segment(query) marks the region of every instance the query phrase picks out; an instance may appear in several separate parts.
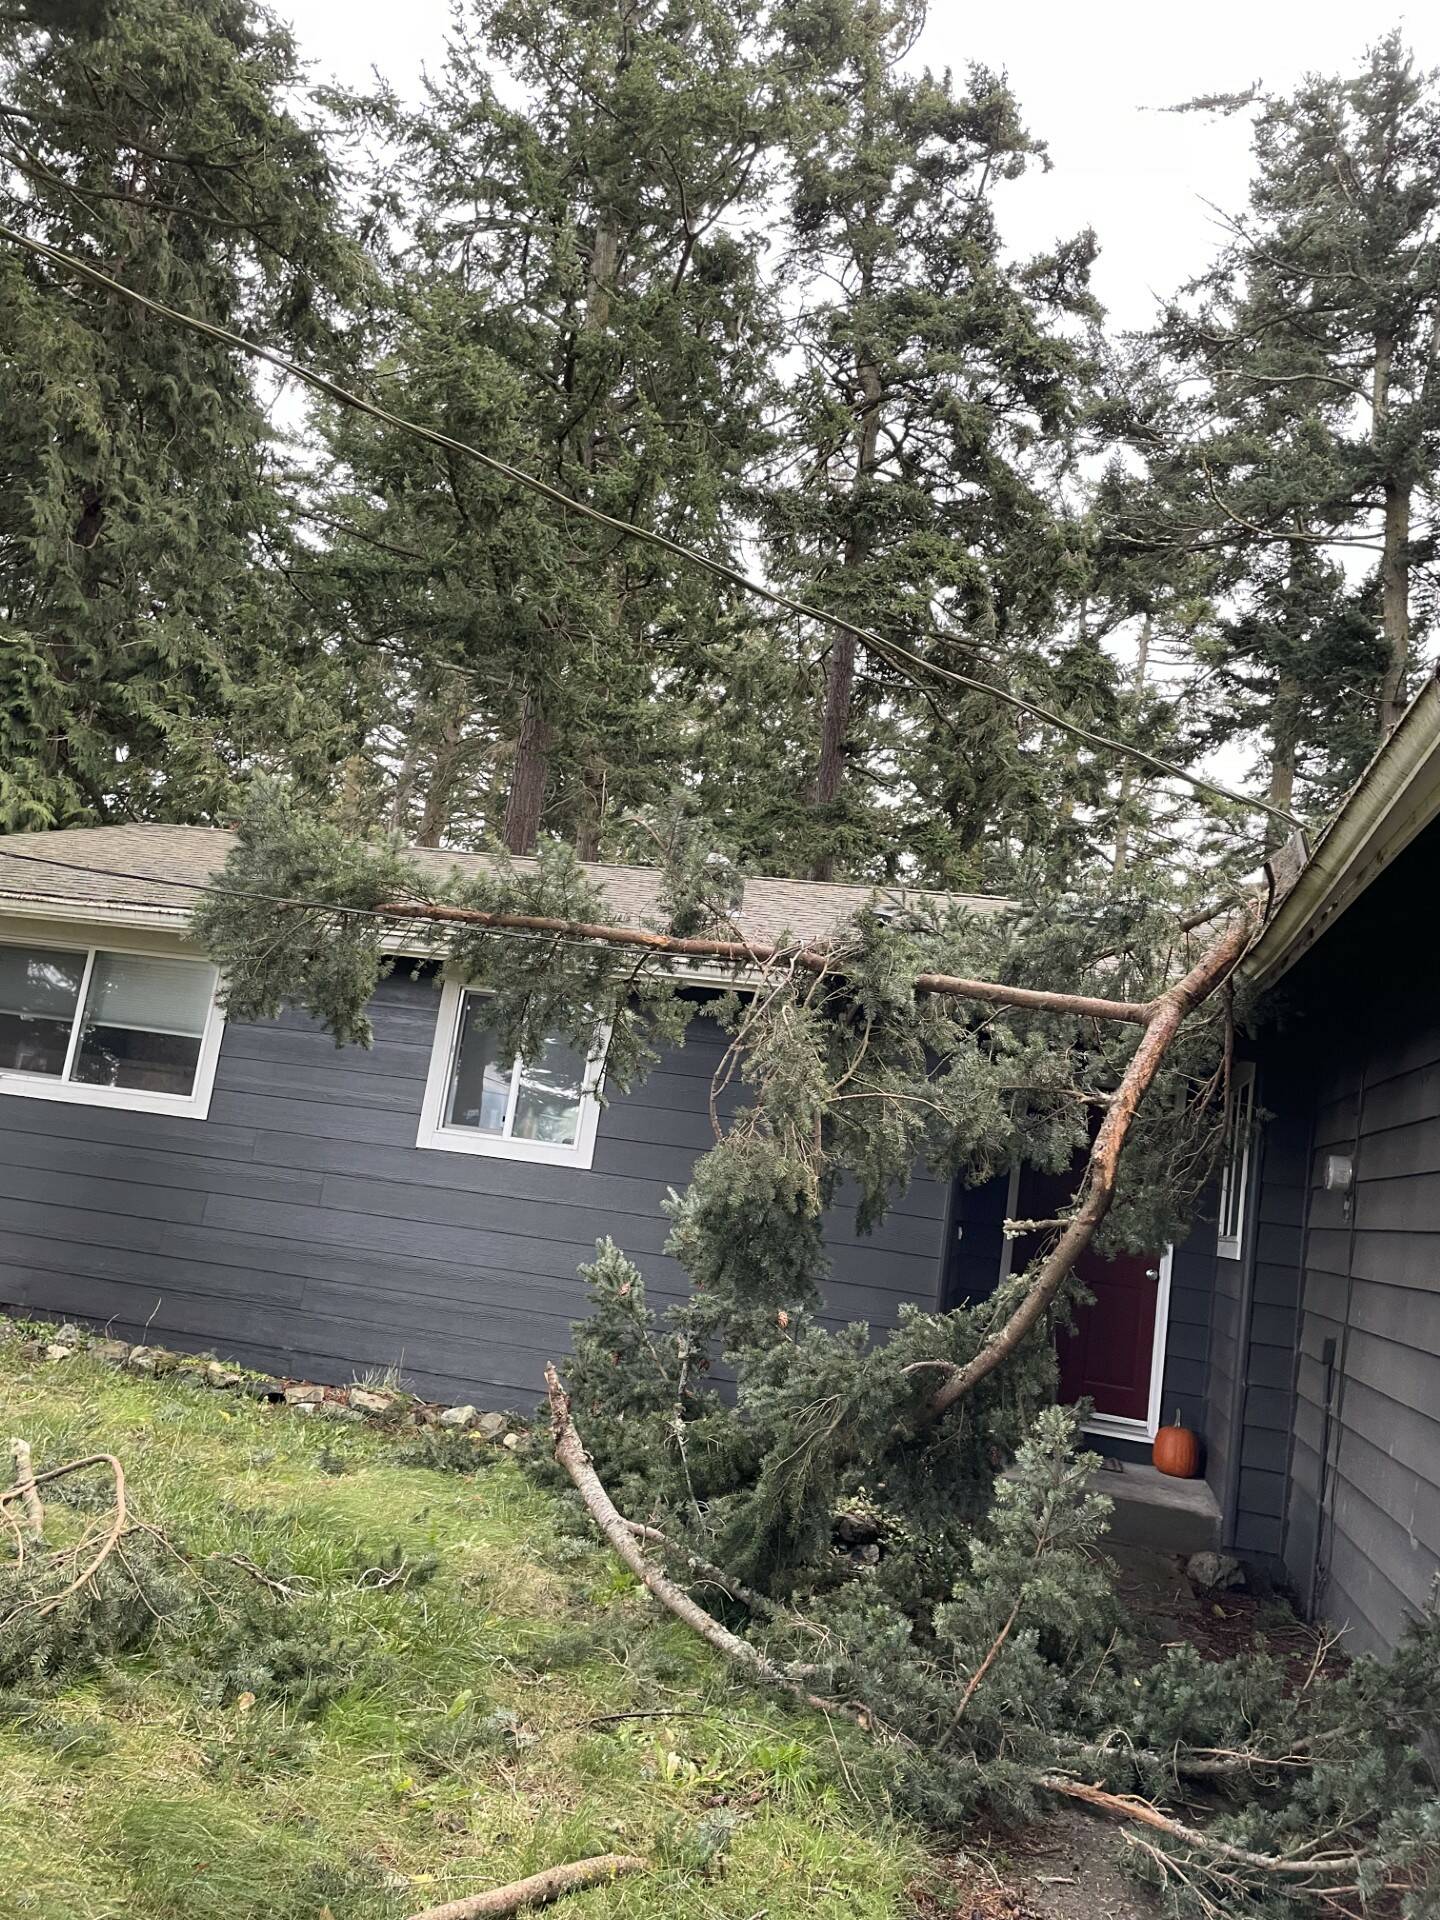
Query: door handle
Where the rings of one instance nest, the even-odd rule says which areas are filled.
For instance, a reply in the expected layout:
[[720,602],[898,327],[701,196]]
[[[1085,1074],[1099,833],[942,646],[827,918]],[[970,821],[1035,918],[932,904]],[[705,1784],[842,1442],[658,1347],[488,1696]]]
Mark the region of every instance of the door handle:
[[1160,1275],[1160,1271],[1158,1267],[1151,1267],[1146,1269],[1145,1273],[1145,1277],[1150,1280],[1158,1282]]

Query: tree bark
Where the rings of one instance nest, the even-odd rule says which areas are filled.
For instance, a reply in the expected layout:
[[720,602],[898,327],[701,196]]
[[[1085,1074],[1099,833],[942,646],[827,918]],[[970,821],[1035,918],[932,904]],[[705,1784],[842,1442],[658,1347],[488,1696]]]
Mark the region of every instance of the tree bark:
[[1411,510],[1410,488],[1398,481],[1387,480],[1384,491],[1383,549],[1380,565],[1382,619],[1389,658],[1381,681],[1379,715],[1381,738],[1389,736],[1404,712],[1411,641],[1409,603],[1409,545]]
[[502,826],[502,839],[511,853],[532,854],[538,838],[548,780],[552,730],[533,691],[526,690]]
[[[760,968],[777,961],[811,973],[826,974],[836,970],[837,954],[818,947],[779,947],[772,944],[696,936],[673,936],[635,927],[568,920],[557,916],[462,907],[418,899],[386,902],[365,910],[377,916],[410,922],[425,921],[555,935],[688,959],[713,959],[738,969]],[[912,990],[1088,1019],[1107,1019],[1147,1026],[1161,1002],[1127,1002],[927,972],[915,976]]]
[[[1126,812],[1134,787],[1133,769],[1127,766],[1120,780],[1117,811],[1118,818],[1112,871],[1117,879],[1123,876],[1128,865],[1130,826]],[[1153,616],[1147,612],[1143,619],[1138,643],[1131,703],[1137,710],[1145,687],[1153,626]]]
[[569,1398],[553,1364],[546,1365],[545,1376],[553,1426],[555,1457],[568,1474],[596,1526],[619,1559],[673,1615],[724,1656],[754,1677],[825,1713],[839,1713],[871,1732],[874,1723],[868,1713],[812,1694],[752,1644],[726,1629],[646,1557],[630,1524],[617,1510],[594,1468],[573,1421]]
[[1383,491],[1382,553],[1379,567],[1382,625],[1389,658],[1380,684],[1378,720],[1381,739],[1387,738],[1403,713],[1410,646],[1409,579],[1410,487],[1394,470],[1394,451],[1384,445],[1390,420],[1390,391],[1395,345],[1393,337],[1382,332],[1375,341],[1372,398],[1372,447],[1385,472]]
[[1187,1015],[1223,982],[1246,951],[1256,923],[1253,908],[1234,920],[1188,973],[1154,1002],[1139,1044],[1107,1107],[1088,1160],[1081,1204],[1009,1318],[964,1365],[956,1367],[932,1399],[925,1415],[928,1421],[942,1416],[1004,1362],[1037,1325],[1081,1255],[1088,1249],[1113,1200],[1120,1156],[1139,1104],[1152,1083],[1170,1045]]
[[[818,766],[811,799],[816,810],[832,806],[842,789],[846,766],[846,752],[851,726],[857,645],[853,633],[838,631],[832,642],[827,663]],[[862,353],[856,368],[862,401],[856,448],[856,464],[851,496],[852,514],[857,505],[864,511],[863,494],[877,463],[883,391],[877,366],[869,353]],[[851,572],[863,565],[869,554],[869,535],[853,524],[842,556],[844,569]],[[827,849],[813,864],[811,878],[824,881],[832,878],[835,864],[833,852]]]
[[646,1869],[647,1862],[637,1856],[606,1854],[578,1862],[557,1866],[506,1886],[425,1909],[410,1916],[410,1920],[488,1920],[551,1903],[567,1895]]
[[[1267,798],[1273,807],[1287,812],[1291,810],[1296,775],[1300,720],[1301,688],[1293,676],[1281,673],[1278,681],[1270,720],[1271,761]],[[1277,822],[1267,821],[1271,845],[1283,844],[1285,837]]]

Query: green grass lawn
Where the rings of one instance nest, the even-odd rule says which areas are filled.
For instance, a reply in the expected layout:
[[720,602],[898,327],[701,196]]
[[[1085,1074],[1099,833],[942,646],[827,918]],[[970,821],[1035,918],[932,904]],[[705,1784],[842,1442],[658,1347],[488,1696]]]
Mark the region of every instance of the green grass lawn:
[[[54,1683],[0,1689],[0,1914],[81,1920],[388,1920],[591,1852],[643,1853],[654,1871],[568,1900],[567,1916],[882,1920],[911,1910],[904,1889],[926,1866],[916,1838],[887,1814],[860,1737],[742,1688],[501,1452],[474,1474],[403,1463],[404,1441],[369,1429],[269,1410],[236,1394],[111,1372],[80,1353],[60,1362],[25,1361],[14,1340],[0,1344],[0,1435],[29,1439],[38,1471],[84,1453],[110,1450],[125,1464],[133,1509],[187,1553],[168,1576],[197,1585],[193,1627]],[[331,1644],[308,1693],[286,1664],[286,1648]],[[280,1599],[234,1566],[235,1554],[288,1581],[295,1597]],[[57,1536],[94,1517],[60,1502],[50,1497]]]

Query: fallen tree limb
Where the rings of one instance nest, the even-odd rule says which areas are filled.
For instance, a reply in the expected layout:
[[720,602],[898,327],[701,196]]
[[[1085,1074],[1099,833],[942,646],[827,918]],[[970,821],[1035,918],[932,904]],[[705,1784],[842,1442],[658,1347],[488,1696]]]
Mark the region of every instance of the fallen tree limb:
[[636,1539],[678,1556],[698,1579],[715,1586],[753,1612],[760,1614],[773,1611],[772,1604],[713,1563],[672,1542],[661,1529],[641,1522],[625,1519],[624,1524]]
[[552,1903],[562,1897],[645,1869],[648,1863],[635,1855],[607,1854],[554,1867],[499,1888],[430,1907],[409,1916],[409,1920],[485,1920]]
[[1287,1877],[1306,1878],[1357,1870],[1362,1863],[1361,1856],[1350,1854],[1316,1854],[1306,1857],[1261,1854],[1208,1835],[1171,1818],[1149,1802],[1061,1776],[1044,1775],[1037,1782],[1044,1790],[1079,1801],[1121,1820],[1131,1820],[1165,1834],[1187,1846],[1237,1866]]
[[968,1361],[954,1367],[921,1415],[926,1422],[938,1419],[1001,1365],[1035,1328],[1094,1237],[1114,1198],[1120,1156],[1138,1107],[1153,1082],[1170,1045],[1186,1017],[1225,981],[1245,952],[1256,925],[1254,908],[1233,921],[1190,971],[1146,1009],[1145,1030],[1101,1121],[1085,1172],[1081,1203],[1011,1314]]
[[[82,1457],[29,1477],[28,1490],[32,1497],[37,1486],[98,1465],[108,1466],[113,1476],[115,1488],[112,1519],[104,1531],[99,1548],[81,1571],[59,1592],[46,1599],[24,1602],[0,1623],[2,1627],[22,1613],[33,1611],[40,1616],[48,1615],[85,1586],[117,1548],[127,1525],[127,1501],[125,1475],[119,1460],[113,1455],[101,1453]],[[18,1499],[24,1501],[27,1489],[18,1484],[0,1491],[0,1507]]]
[[1101,1743],[1065,1739],[1058,1742],[1067,1751],[1095,1764],[1118,1760],[1166,1771],[1180,1778],[1215,1778],[1307,1768],[1315,1763],[1302,1745],[1283,1755],[1266,1754],[1246,1749],[1191,1749],[1180,1747],[1165,1752],[1120,1741]]
[[555,1457],[569,1475],[597,1527],[617,1556],[670,1612],[725,1657],[761,1681],[826,1714],[837,1714],[874,1733],[875,1721],[864,1710],[811,1693],[755,1647],[722,1625],[646,1557],[629,1522],[620,1514],[598,1476],[573,1420],[569,1398],[553,1364],[546,1365],[545,1376],[553,1426]]
[[10,1449],[15,1468],[14,1485],[9,1492],[20,1501],[24,1516],[24,1539],[33,1544],[42,1544],[45,1524],[44,1509],[36,1489],[30,1442],[15,1436],[10,1443]]
[[[513,911],[477,909],[428,900],[383,902],[370,910],[378,916],[408,922],[422,920],[516,932],[538,933],[682,958],[712,959],[741,970],[780,962],[819,976],[843,969],[843,953],[812,946],[785,946],[703,936],[677,936],[644,929]],[[1160,1002],[1128,1002],[934,973],[919,973],[912,983],[917,993],[970,999],[1027,1010],[1146,1025]]]

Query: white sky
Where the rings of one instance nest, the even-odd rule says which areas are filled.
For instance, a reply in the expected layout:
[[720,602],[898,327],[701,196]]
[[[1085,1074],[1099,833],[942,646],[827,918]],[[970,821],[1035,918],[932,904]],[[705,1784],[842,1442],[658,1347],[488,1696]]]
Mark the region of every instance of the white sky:
[[[1155,111],[1193,95],[1242,89],[1256,79],[1283,90],[1309,71],[1338,71],[1355,66],[1366,44],[1399,22],[1423,66],[1440,65],[1440,10],[1412,4],[1409,12],[1369,14],[1350,0],[1211,0],[1197,8],[1168,8],[1149,0],[1006,0],[983,6],[932,0],[930,21],[916,58],[936,66],[980,61],[1007,72],[1032,131],[1049,143],[1054,169],[1010,187],[1000,205],[1001,228],[1011,249],[1027,253],[1090,224],[1100,238],[1095,290],[1121,328],[1144,326],[1156,301],[1204,267],[1218,234],[1206,199],[1234,211],[1243,203],[1248,168],[1246,123]],[[290,20],[317,76],[362,86],[377,67],[402,94],[412,91],[423,62],[434,63],[443,45],[449,0],[273,0],[274,11]]]

